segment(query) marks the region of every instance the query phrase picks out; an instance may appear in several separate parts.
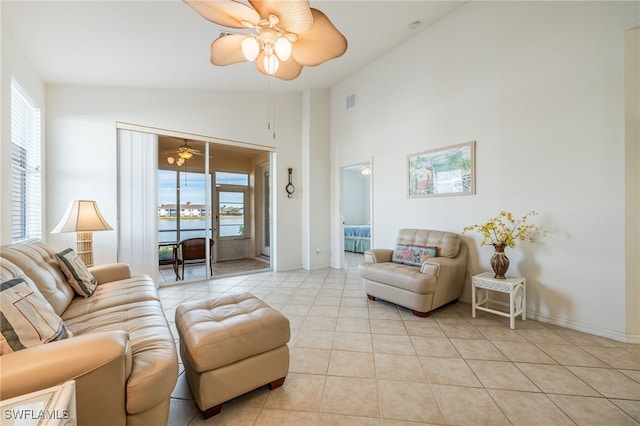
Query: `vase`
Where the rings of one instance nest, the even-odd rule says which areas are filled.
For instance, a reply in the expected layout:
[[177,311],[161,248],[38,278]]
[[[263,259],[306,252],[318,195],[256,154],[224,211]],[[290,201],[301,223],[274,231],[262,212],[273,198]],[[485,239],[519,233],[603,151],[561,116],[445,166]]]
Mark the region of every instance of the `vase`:
[[504,252],[505,248],[505,244],[494,244],[495,251],[490,259],[490,263],[495,275],[494,274],[494,278],[499,279],[506,279],[505,274],[509,267],[510,262],[508,258]]

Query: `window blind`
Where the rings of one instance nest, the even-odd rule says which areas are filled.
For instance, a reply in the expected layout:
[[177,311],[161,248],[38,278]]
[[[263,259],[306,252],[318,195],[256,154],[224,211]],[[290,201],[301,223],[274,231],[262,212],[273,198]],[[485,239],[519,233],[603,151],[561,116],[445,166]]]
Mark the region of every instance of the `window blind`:
[[13,76],[11,82],[11,221],[12,243],[32,239],[42,239],[42,197],[41,190],[42,186],[41,165],[41,114],[40,109]]

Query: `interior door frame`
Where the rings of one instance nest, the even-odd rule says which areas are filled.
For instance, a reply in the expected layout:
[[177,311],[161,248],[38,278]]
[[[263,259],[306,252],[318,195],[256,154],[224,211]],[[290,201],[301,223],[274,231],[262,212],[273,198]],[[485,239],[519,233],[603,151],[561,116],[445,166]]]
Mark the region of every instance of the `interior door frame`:
[[260,198],[259,196],[260,203],[259,207],[258,220],[260,224],[258,234],[259,250],[258,248],[259,255],[271,258],[272,213],[271,204],[271,172],[270,161],[267,161],[258,165],[258,170],[260,174],[259,184]]
[[[275,147],[201,135],[123,122],[116,121],[118,151],[120,151],[120,131],[128,131],[157,136],[164,136],[201,141],[205,143],[206,149],[206,164],[203,172],[212,174],[213,184],[211,191],[207,191],[208,205],[212,208],[217,205],[217,200],[213,199],[216,191],[215,176],[215,171],[208,161],[210,144],[224,145],[230,147],[245,148],[269,153],[269,167],[273,168]],[[146,257],[153,259],[155,255],[154,268],[150,267],[151,263],[140,266],[140,273],[145,273],[154,277],[154,281],[158,282],[158,256],[157,252],[158,244],[158,232],[156,223],[153,232],[143,243],[137,244],[138,250],[150,250],[151,255]],[[149,184],[145,194],[154,194],[155,204],[151,208],[157,216],[157,174],[158,167],[157,162],[157,149],[154,154],[148,153],[149,157],[154,156],[154,160],[149,160],[153,166],[151,171],[144,168],[146,172],[152,171],[155,178],[153,186]],[[211,238],[215,238],[218,224],[214,217],[218,214],[212,210],[211,213],[212,217],[210,222]],[[121,236],[117,236],[118,256],[121,257],[122,245]],[[271,262],[270,267],[273,271],[273,263],[276,254],[275,250],[271,250]],[[217,263],[217,243],[214,247],[213,263]],[[271,231],[272,243],[275,236],[273,225]],[[121,196],[120,181],[118,187],[118,200]],[[273,207],[273,191],[272,192],[271,204]],[[123,214],[119,206],[119,215]],[[271,174],[273,178],[273,169]]]
[[344,237],[345,215],[345,197],[347,196],[345,186],[345,174],[348,170],[356,168],[362,168],[368,165],[370,171],[369,192],[369,222],[371,226],[371,235],[370,239],[371,243],[371,247],[373,247],[374,235],[373,194],[374,171],[373,164],[373,159],[363,161],[342,167],[340,177],[341,181],[340,220],[339,232],[340,242],[339,246],[341,251],[340,260],[340,267],[345,268],[345,250]]

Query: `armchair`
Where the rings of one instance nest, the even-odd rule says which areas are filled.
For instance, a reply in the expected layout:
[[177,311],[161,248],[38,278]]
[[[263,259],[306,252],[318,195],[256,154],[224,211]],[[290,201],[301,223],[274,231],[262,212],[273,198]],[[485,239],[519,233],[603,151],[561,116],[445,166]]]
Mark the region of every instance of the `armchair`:
[[420,229],[401,229],[398,234],[395,249],[375,249],[364,251],[365,261],[359,265],[359,270],[367,296],[371,300],[381,299],[411,309],[414,315],[424,317],[428,316],[432,310],[458,299],[463,291],[467,267],[467,246],[457,233]]

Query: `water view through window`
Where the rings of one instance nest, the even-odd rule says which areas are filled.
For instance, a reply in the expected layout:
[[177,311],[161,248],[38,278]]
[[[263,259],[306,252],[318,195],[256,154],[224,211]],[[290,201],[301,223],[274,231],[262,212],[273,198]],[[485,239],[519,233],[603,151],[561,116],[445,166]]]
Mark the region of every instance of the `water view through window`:
[[[158,237],[161,262],[172,259],[173,253],[173,246],[185,238],[206,237],[206,230],[212,228],[207,222],[207,213],[206,198],[206,182],[205,174],[170,170],[158,170],[158,229],[159,233]],[[218,238],[244,236],[245,228],[244,206],[245,202],[245,188],[248,184],[248,175],[235,173],[216,172],[216,181],[219,188],[218,195],[218,215],[219,219]]]
[[219,225],[218,232],[220,237],[241,237],[245,235],[245,191],[248,186],[248,175],[243,173],[220,172],[216,172],[216,184],[218,187],[218,203]]

